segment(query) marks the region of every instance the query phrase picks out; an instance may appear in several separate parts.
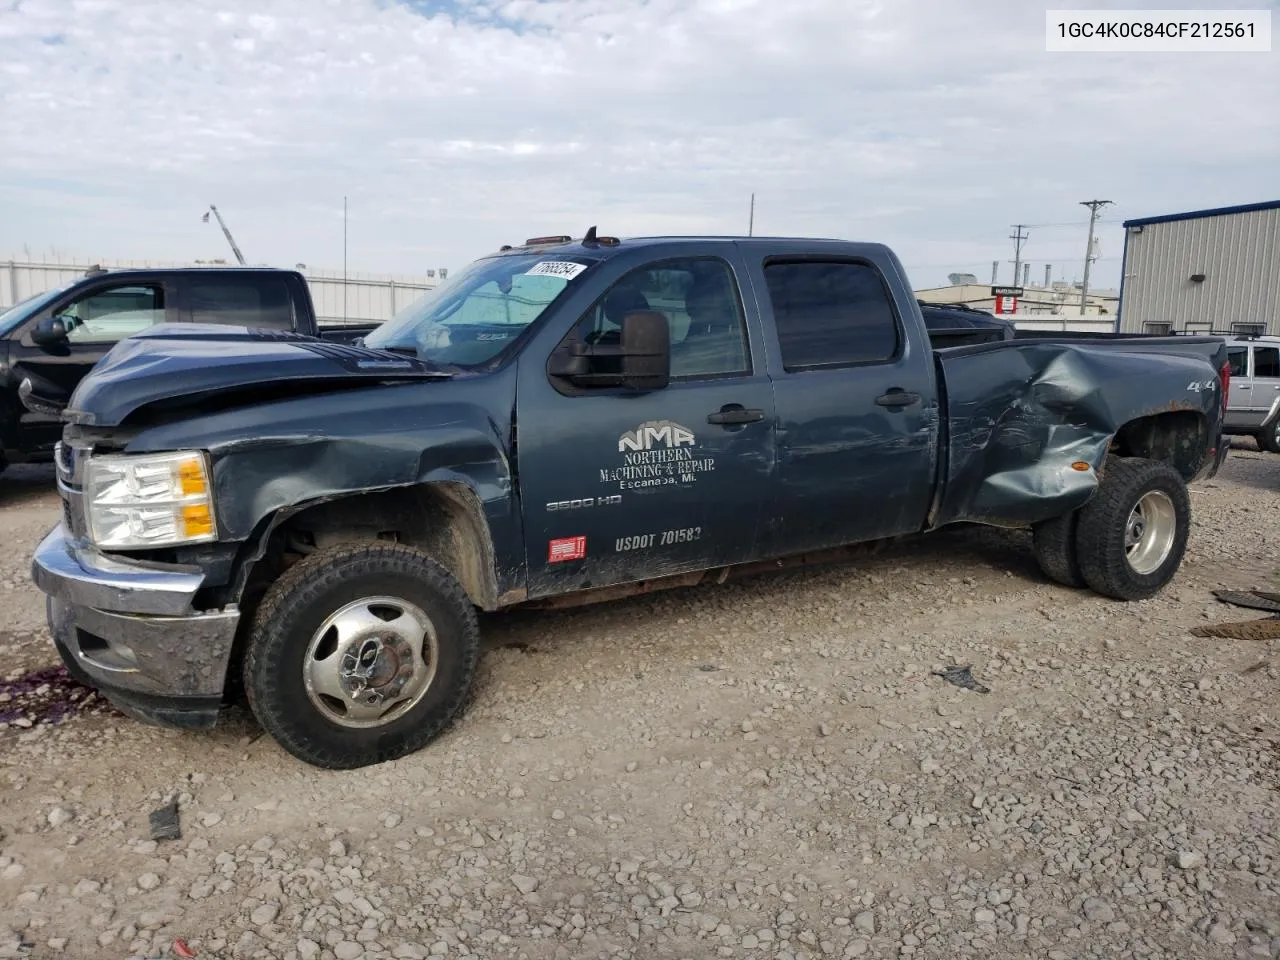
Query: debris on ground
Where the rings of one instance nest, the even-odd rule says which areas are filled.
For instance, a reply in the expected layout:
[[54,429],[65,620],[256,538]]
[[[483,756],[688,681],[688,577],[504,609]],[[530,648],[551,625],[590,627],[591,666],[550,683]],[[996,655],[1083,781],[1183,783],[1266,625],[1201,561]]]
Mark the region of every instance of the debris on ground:
[[1223,603],[1239,607],[1258,610],[1280,614],[1280,594],[1257,591],[1216,590],[1212,592],[1216,599]]
[[1260,641],[1280,639],[1280,617],[1269,617],[1253,620],[1231,622],[1198,626],[1191,629],[1190,633],[1195,637]]
[[150,832],[150,838],[155,841],[166,840],[176,840],[181,838],[181,829],[177,796],[170,799],[165,805],[152,811],[149,816]]
[[973,678],[971,665],[957,666],[952,665],[941,671],[934,671],[934,675],[940,677],[949,683],[960,688],[974,691],[981,694],[986,694],[990,692],[990,688]]
[[25,673],[0,681],[0,724],[22,729],[40,725],[56,725],[77,713],[110,713],[113,708],[91,688],[84,686],[70,676],[64,666],[59,665]]

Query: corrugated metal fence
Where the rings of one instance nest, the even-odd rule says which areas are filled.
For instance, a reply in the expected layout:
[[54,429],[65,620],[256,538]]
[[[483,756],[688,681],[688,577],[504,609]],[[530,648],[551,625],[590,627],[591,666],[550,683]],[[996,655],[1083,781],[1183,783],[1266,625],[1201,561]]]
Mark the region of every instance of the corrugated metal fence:
[[[348,273],[345,280],[341,271],[301,269],[308,282],[318,317],[322,323],[386,321],[440,283],[436,277],[355,273]],[[37,259],[25,257],[20,259],[0,259],[0,310],[37,293],[70,283],[80,278],[89,267],[97,265],[107,269],[133,268],[140,269],[226,265],[173,262],[114,260],[87,261],[51,258]]]

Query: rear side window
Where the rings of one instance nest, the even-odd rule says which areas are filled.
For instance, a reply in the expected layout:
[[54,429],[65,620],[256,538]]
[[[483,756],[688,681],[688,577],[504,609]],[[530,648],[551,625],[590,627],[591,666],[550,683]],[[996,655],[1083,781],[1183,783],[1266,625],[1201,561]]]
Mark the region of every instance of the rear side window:
[[813,262],[776,262],[767,264],[764,271],[774,314],[784,368],[789,371],[854,364],[882,362],[893,359],[899,351],[900,337],[896,315],[878,272],[870,264],[851,262]]
[[1265,378],[1280,378],[1280,348],[1272,347],[1254,347],[1254,376]]
[[294,325],[292,303],[287,284],[281,276],[197,277],[190,280],[187,289],[187,301],[191,322],[242,326],[257,328],[291,330]]
[[1234,378],[1247,376],[1247,349],[1242,347],[1237,348],[1229,348],[1228,353],[1228,362],[1230,371],[1230,375]]

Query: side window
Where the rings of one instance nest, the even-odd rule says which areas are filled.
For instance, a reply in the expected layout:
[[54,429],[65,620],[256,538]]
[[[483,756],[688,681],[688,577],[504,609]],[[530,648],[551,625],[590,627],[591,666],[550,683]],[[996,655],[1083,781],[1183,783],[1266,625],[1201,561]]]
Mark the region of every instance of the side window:
[[164,301],[163,288],[159,285],[145,285],[133,284],[98,289],[62,309],[57,315],[64,323],[69,341],[73,343],[116,342],[164,321]]
[[764,272],[771,300],[784,368],[789,371],[828,366],[889,361],[899,353],[900,337],[895,312],[877,270],[868,264],[851,262],[782,262],[767,263]]
[[1254,347],[1254,376],[1265,378],[1280,378],[1280,347]]
[[199,276],[191,278],[187,285],[187,303],[191,322],[241,326],[256,328],[291,330],[294,325],[292,302],[287,284],[283,277],[270,275],[256,276],[237,275],[229,277]]
[[590,344],[619,343],[623,316],[631,312],[649,310],[659,312],[667,318],[671,337],[671,376],[673,380],[693,380],[750,373],[749,349],[737,283],[728,264],[718,259],[700,258],[665,261],[636,269],[622,278],[587,312],[575,328],[578,340]]
[[1247,376],[1247,349],[1242,347],[1228,348],[1228,359],[1230,374],[1233,378],[1238,378]]

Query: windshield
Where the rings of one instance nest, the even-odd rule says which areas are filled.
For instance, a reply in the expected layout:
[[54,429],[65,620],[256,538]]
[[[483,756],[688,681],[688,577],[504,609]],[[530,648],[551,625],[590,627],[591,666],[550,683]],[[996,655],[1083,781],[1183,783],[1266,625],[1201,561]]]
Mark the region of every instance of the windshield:
[[411,350],[421,359],[443,366],[476,367],[493,359],[535,321],[594,260],[578,256],[543,254],[492,257],[478,261],[404,310],[365,338],[366,346],[377,349]]
[[32,314],[36,312],[59,295],[67,288],[65,286],[31,296],[19,302],[4,312],[0,314],[0,335],[7,334]]

